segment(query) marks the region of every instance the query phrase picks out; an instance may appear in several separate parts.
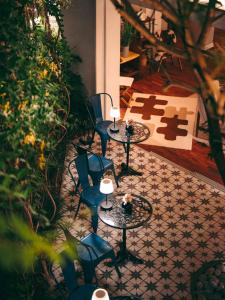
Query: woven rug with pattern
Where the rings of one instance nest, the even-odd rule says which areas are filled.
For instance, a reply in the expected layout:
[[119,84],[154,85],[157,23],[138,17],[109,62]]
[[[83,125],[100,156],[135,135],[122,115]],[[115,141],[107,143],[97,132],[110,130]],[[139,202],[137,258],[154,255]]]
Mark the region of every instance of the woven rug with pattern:
[[[128,262],[120,267],[122,274],[122,279],[118,278],[114,268],[101,263],[96,269],[99,286],[107,289],[111,295],[131,295],[138,296],[144,300],[191,300],[190,283],[191,273],[196,272],[205,262],[225,258],[225,245],[224,241],[225,231],[225,190],[222,186],[190,172],[151,152],[147,152],[133,145],[130,152],[130,165],[136,169],[143,172],[143,176],[128,176],[121,179],[119,188],[115,187],[115,191],[138,194],[143,196],[153,205],[153,215],[148,223],[139,228],[127,231],[127,247],[144,260],[144,264],[135,264]],[[68,150],[65,166],[65,172],[62,187],[62,196],[67,204],[66,220],[72,223],[71,232],[78,237],[82,237],[91,231],[90,216],[86,214],[87,208],[82,205],[77,218],[73,220],[78,198],[70,195],[74,188],[66,167],[75,154],[72,145]],[[117,253],[122,234],[121,230],[112,228],[99,221],[98,234],[109,242]],[[112,141],[108,143],[107,157],[113,159],[118,174],[120,165],[125,159],[124,147],[119,143]],[[98,139],[92,148],[96,153],[100,153],[100,144]],[[59,278],[61,275],[61,270],[56,268],[55,272]],[[58,240],[57,249],[60,249],[62,241]],[[81,270],[79,264],[77,264],[78,270]],[[81,275],[80,282],[84,280]]]
[[181,149],[192,150],[192,137],[195,132],[197,112],[197,107],[198,99],[196,95],[193,95],[189,97],[180,97],[160,95],[137,93],[133,93],[131,102],[130,103],[130,108],[127,108],[124,118],[124,120],[132,119],[145,124],[149,127],[151,134],[147,140],[142,143],[146,144]]

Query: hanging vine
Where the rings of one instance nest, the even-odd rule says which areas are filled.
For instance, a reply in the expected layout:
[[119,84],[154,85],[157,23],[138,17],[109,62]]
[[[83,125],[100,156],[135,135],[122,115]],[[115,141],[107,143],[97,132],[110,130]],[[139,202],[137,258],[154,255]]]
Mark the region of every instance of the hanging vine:
[[[1,196],[0,207],[0,242],[2,246],[0,252],[0,267],[21,266],[33,265],[38,256],[40,260],[44,277],[52,284],[48,271],[46,258],[56,259],[56,255],[51,247],[52,238],[49,238],[49,233],[54,227],[60,215],[63,199],[59,198],[60,186],[60,179],[63,168],[66,142],[71,132],[75,133],[77,123],[70,111],[71,94],[78,92],[81,99],[86,95],[80,76],[71,71],[72,64],[79,62],[80,58],[72,54],[63,34],[63,20],[62,9],[69,5],[71,1],[49,0],[24,0],[20,1],[0,0],[0,139],[1,143],[0,152],[0,192]],[[7,261],[1,251],[9,255]],[[51,25],[53,19],[55,26]],[[14,258],[14,252],[18,253]],[[25,256],[28,261],[24,262]]]

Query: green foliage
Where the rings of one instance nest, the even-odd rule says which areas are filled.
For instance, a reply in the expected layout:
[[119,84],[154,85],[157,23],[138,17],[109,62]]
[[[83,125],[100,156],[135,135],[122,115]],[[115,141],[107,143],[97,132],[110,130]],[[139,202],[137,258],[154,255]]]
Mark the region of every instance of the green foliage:
[[77,255],[75,251],[75,248],[66,242],[61,245],[64,250],[63,257],[59,252],[58,254],[52,246],[54,238],[50,233],[40,236],[42,235],[36,233],[20,218],[14,215],[10,217],[5,217],[1,215],[0,218],[0,242],[1,246],[0,253],[0,275],[1,287],[0,292],[2,299],[6,300],[19,299],[42,299],[55,300],[60,298],[56,290],[49,287],[49,284],[43,276],[43,271],[41,267],[40,260],[45,258],[47,268],[50,270],[53,262],[57,264],[63,265],[66,253],[67,258],[76,259]]
[[122,46],[126,46],[130,45],[130,44],[132,40],[135,35],[136,30],[133,28],[134,27],[127,22],[125,20],[122,26],[121,37],[121,44]]
[[[11,216],[5,217],[1,215],[0,222],[0,241],[1,245],[0,266],[6,270],[10,270],[13,265],[13,269],[31,271],[41,256],[47,257],[50,261],[54,261],[56,263],[62,263],[62,257],[55,250],[52,244],[55,238],[53,232],[49,232],[42,235],[37,234],[34,230],[29,227],[23,220],[16,215],[12,214]],[[74,257],[75,254],[71,246],[64,242],[62,245],[62,249],[64,249],[69,257]]]
[[48,239],[35,233],[32,229],[25,224],[22,220],[15,216],[9,217],[5,217],[1,216],[0,223],[0,234],[1,248],[0,265],[5,269],[10,269],[13,265],[15,269],[21,269],[26,270],[31,269],[38,257],[43,253],[50,258],[55,261],[59,261],[59,257],[54,250],[51,243],[52,239],[48,236]]
[[61,300],[62,296],[54,290],[49,289],[49,287],[47,283],[44,279],[40,272],[30,272],[22,275],[16,272],[5,272],[0,274],[1,286],[1,295],[2,299],[7,300],[12,300],[16,299],[25,300],[40,300],[38,299],[47,300]]
[[[63,213],[62,207],[63,201],[60,197],[60,186],[65,154],[65,146],[69,138],[78,130],[79,122],[76,99],[83,103],[86,96],[86,92],[80,76],[70,70],[80,62],[80,57],[72,54],[63,35],[63,22],[61,10],[62,5],[67,5],[69,1],[51,0],[26,0],[20,1],[0,0],[0,139],[1,143],[0,152],[0,258],[0,267],[9,270],[13,267],[16,271],[27,270],[32,267],[35,274],[40,257],[49,260],[58,260],[57,256],[52,248],[52,243],[55,237],[57,223],[61,220]],[[55,18],[58,28],[52,28],[50,22],[50,16]]]

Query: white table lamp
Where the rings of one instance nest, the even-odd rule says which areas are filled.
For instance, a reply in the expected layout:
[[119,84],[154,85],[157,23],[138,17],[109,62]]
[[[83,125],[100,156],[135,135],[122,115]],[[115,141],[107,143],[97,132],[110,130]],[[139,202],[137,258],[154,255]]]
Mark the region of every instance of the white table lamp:
[[106,199],[101,203],[101,208],[105,210],[109,210],[112,209],[112,205],[111,201],[108,201],[107,196],[107,195],[112,193],[114,189],[112,180],[108,178],[103,178],[100,183],[100,191],[101,193],[106,195]]
[[95,292],[93,292],[91,300],[109,300],[109,296],[107,291],[105,289],[99,288],[95,290],[93,291]]
[[110,116],[114,118],[114,126],[111,128],[109,129],[113,132],[118,132],[119,130],[117,126],[116,127],[115,119],[120,117],[120,112],[119,108],[115,107],[111,107],[110,114]]

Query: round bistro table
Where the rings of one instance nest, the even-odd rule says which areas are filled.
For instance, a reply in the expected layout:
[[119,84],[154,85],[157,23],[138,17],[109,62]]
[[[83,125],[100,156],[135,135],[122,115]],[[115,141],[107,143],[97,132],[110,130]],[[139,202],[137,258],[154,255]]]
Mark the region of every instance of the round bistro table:
[[114,228],[122,229],[122,240],[120,243],[120,248],[117,254],[117,263],[122,264],[129,260],[135,263],[143,263],[142,259],[134,255],[131,251],[127,249],[127,246],[126,242],[127,238],[126,233],[128,229],[133,229],[137,228],[141,226],[150,220],[153,211],[152,206],[147,199],[139,195],[132,194],[132,211],[127,212],[122,206],[122,199],[125,193],[118,193],[110,196],[108,200],[112,202],[112,210],[103,210],[99,204],[98,211],[98,215],[101,221],[107,225]]
[[123,176],[130,175],[142,176],[142,172],[137,171],[130,167],[129,165],[130,145],[133,144],[137,144],[146,140],[150,135],[150,131],[148,127],[146,125],[139,122],[133,121],[132,125],[133,129],[133,133],[129,133],[126,129],[126,122],[124,121],[117,121],[116,124],[119,130],[118,132],[114,132],[110,129],[113,129],[114,125],[114,123],[110,124],[107,129],[108,134],[110,138],[121,143],[125,146],[127,156],[126,157],[126,163],[122,163],[121,166],[121,170],[118,176],[118,179]]

